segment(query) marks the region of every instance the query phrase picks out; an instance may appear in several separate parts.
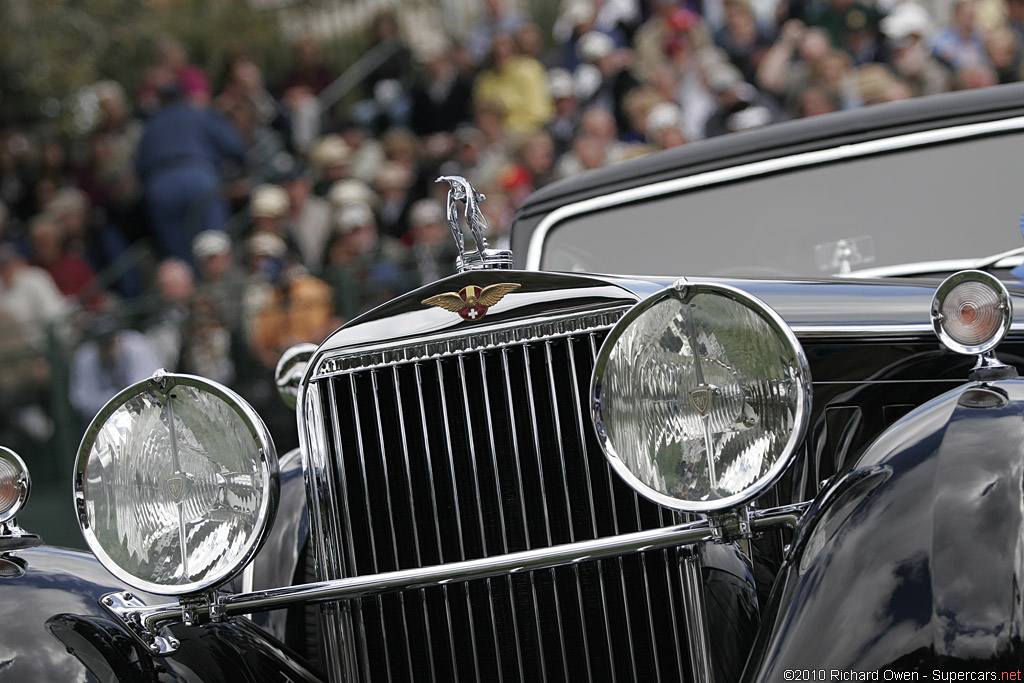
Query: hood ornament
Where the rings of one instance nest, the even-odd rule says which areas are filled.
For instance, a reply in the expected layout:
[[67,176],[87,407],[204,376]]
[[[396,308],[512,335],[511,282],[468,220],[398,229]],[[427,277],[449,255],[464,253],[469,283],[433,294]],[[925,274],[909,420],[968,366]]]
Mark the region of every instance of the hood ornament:
[[[459,255],[456,260],[456,267],[459,272],[465,272],[471,270],[502,270],[511,269],[513,265],[513,253],[509,250],[490,249],[482,231],[489,229],[489,225],[478,204],[486,199],[485,195],[477,191],[468,180],[460,176],[440,176],[436,182],[448,182],[450,186],[447,201],[447,219],[459,250]],[[464,202],[466,220],[476,246],[476,250],[466,251],[465,237],[459,216],[458,203]]]

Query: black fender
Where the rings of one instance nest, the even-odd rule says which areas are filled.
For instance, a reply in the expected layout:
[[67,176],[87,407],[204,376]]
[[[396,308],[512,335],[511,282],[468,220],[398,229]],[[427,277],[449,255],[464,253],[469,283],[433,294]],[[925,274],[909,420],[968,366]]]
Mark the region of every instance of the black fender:
[[[236,582],[232,587],[239,591],[249,591],[283,587],[306,582],[304,570],[305,548],[309,533],[309,519],[302,461],[299,449],[294,449],[280,458],[280,496],[274,524],[266,541],[249,568],[244,573],[242,583]],[[282,609],[253,615],[253,621],[276,638],[285,641],[289,610]]]
[[0,681],[22,682],[33,681],[204,682],[317,681],[321,679],[275,639],[245,618],[207,626],[173,626],[174,636],[182,642],[179,651],[168,657],[153,656],[99,606],[101,596],[114,591],[130,591],[149,605],[167,602],[168,598],[141,593],[119,582],[90,554],[46,546],[0,553]]
[[851,469],[819,496],[804,518],[776,582],[742,681],[792,681],[792,671],[920,672],[932,676],[934,671],[1018,670],[1024,662],[1022,599],[1024,566],[1024,380],[1007,380],[988,384],[973,383],[941,395],[896,422],[863,452]]

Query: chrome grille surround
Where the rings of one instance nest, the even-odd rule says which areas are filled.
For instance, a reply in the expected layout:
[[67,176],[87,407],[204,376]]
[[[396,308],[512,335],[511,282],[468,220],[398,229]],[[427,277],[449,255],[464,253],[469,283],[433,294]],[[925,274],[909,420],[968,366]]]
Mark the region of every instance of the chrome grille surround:
[[[408,305],[393,307],[391,318],[407,323],[375,336],[359,329],[331,338],[310,365],[300,401],[314,552],[320,580],[524,550],[506,523],[530,536],[527,549],[679,523],[681,517],[641,500],[609,471],[589,426],[587,391],[590,364],[606,332],[637,299],[637,294],[589,279],[520,274],[525,295],[509,295],[517,307],[476,324],[424,325],[427,314]],[[390,609],[377,598],[321,606],[322,634],[333,680],[487,680],[627,680],[669,669],[668,681],[683,670],[689,654],[678,630],[683,611],[676,550],[657,551],[532,574],[405,592]],[[409,421],[423,416],[425,401],[443,417],[431,429],[468,409],[474,390],[482,408],[473,403],[478,420],[467,418],[435,444],[440,459],[426,476],[473,513],[465,526],[451,524],[454,549],[445,546],[437,521],[397,542],[392,534],[397,516],[429,517],[436,500],[412,495],[408,468],[410,440],[429,449],[428,426]],[[546,490],[537,507],[546,507],[570,529],[553,536],[550,527],[526,522],[524,485],[495,484],[499,467],[522,456],[533,468],[526,488]],[[556,624],[543,624],[538,612],[513,604],[509,614],[498,614],[494,592],[538,606],[537,594],[554,595]],[[479,489],[488,488],[523,505],[510,512],[498,505],[496,532],[483,530]],[[599,506],[591,494],[566,511],[570,494],[558,485],[571,479],[604,492]],[[412,671],[410,633],[423,632],[432,655],[419,672]],[[445,654],[466,634],[472,639],[473,662],[464,668]],[[442,629],[419,623],[431,590],[444,597],[429,607],[441,610]],[[367,457],[344,468],[334,466],[343,438]],[[349,542],[353,525],[389,529],[368,537],[357,553]],[[455,482],[453,456],[468,455],[473,473]],[[366,637],[374,631],[383,651],[367,652]],[[418,384],[407,407],[395,397]],[[389,320],[386,311],[371,318],[364,328]],[[556,653],[549,659],[525,651],[531,647]],[[538,405],[520,398],[547,391]],[[553,370],[556,355],[563,371],[567,357],[572,374]],[[586,459],[562,449],[563,439],[571,450],[586,450]],[[424,397],[424,382],[433,383],[434,397]],[[488,656],[499,664],[496,673],[486,669]],[[347,429],[340,428],[339,410],[346,410]],[[374,462],[385,452],[392,466]],[[567,285],[560,300],[553,285]],[[378,335],[395,341],[371,342]],[[536,305],[541,291],[546,305]],[[384,666],[367,664],[383,658]]]

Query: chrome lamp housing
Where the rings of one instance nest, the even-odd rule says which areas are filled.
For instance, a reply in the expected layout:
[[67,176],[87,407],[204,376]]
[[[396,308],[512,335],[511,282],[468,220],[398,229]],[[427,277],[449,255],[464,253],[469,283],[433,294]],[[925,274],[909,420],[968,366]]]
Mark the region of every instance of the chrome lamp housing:
[[183,595],[209,590],[231,579],[256,555],[272,525],[278,501],[279,476],[276,450],[265,424],[246,401],[226,387],[198,377],[158,372],[151,378],[128,387],[112,399],[90,423],[76,457],[74,491],[77,516],[85,541],[101,563],[115,576],[133,587],[156,594]]
[[659,504],[689,513],[713,513],[740,507],[770,487],[788,467],[807,428],[811,402],[811,382],[807,359],[792,330],[769,306],[743,291],[723,284],[692,284],[682,280],[635,305],[612,329],[598,354],[592,380],[592,415],[599,439],[614,470],[639,493]]
[[1006,336],[1012,321],[1012,303],[1006,287],[995,277],[987,272],[976,270],[966,270],[955,273],[944,280],[936,290],[931,303],[931,316],[934,331],[947,348],[961,354],[982,356],[979,365],[991,360],[990,354]]

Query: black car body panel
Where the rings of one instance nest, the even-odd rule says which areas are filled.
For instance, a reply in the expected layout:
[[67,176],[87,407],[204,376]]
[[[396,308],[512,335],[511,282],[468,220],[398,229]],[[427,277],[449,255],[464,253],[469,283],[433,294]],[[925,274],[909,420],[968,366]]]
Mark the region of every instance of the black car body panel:
[[1022,580],[1021,530],[1024,526],[1024,500],[1021,483],[1024,472],[1024,383],[1015,380],[963,387],[943,395],[897,422],[875,441],[806,516],[779,579],[760,639],[744,681],[779,681],[785,671],[826,668],[844,671],[1016,671],[1024,660],[1021,633],[1023,614],[1019,590]]
[[200,628],[178,628],[181,650],[174,658],[153,657],[100,607],[100,598],[114,591],[129,591],[146,600],[159,603],[160,597],[142,594],[118,582],[89,554],[70,550],[41,547],[4,553],[0,558],[0,605],[3,611],[0,626],[0,678],[11,681],[73,681],[174,682],[199,681],[210,682],[317,681],[322,680],[282,644],[246,620]]

